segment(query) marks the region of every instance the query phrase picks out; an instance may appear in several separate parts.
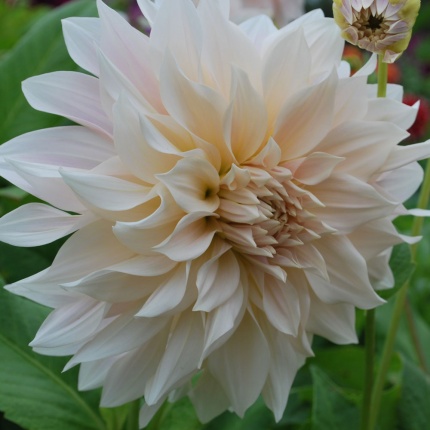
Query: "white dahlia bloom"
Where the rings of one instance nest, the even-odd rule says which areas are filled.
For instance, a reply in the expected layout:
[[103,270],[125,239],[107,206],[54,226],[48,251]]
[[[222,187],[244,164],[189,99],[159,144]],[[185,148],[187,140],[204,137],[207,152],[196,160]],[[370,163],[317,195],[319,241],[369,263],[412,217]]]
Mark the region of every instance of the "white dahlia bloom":
[[19,246],[41,245],[75,232],[64,244],[49,269],[7,287],[11,291],[53,308],[31,345],[40,354],[73,355],[68,367],[81,363],[79,385],[82,390],[103,386],[102,406],[116,406],[144,396],[140,422],[143,427],[170,394],[189,395],[201,420],[206,422],[229,407],[241,416],[260,394],[277,419],[281,418],[295,373],[311,353],[311,340],[314,333],[341,344],[355,342],[354,307],[369,309],[383,303],[373,289],[393,285],[388,260],[393,245],[403,240],[392,225],[392,218],[405,212],[402,202],[416,190],[423,175],[416,160],[430,155],[430,143],[399,147],[415,117],[417,109],[401,104],[401,87],[390,87],[391,99],[377,99],[375,88],[366,84],[367,74],[375,68],[374,59],[352,78],[341,59],[343,44],[338,26],[317,10],[278,30],[268,17],[260,16],[237,26],[228,19],[228,1],[201,0],[197,9],[191,0],[165,1],[158,7],[149,0],[140,0],[140,7],[153,26],[150,38],[141,34],[101,1],[98,5],[100,18],[73,18],[63,21],[66,44],[73,60],[90,73],[56,72],[28,79],[22,86],[28,101],[36,109],[64,116],[79,124],[32,132],[5,143],[0,150],[0,172],[3,177],[49,204],[30,203],[1,218],[0,240]]

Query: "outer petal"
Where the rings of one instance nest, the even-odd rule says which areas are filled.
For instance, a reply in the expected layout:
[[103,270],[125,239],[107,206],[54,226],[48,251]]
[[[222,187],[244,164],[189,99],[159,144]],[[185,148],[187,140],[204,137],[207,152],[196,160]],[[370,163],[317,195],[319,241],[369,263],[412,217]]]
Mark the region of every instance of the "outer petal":
[[183,127],[191,133],[216,146],[222,155],[224,163],[229,166],[232,160],[232,156],[226,145],[223,130],[223,119],[228,107],[226,100],[217,92],[208,86],[189,80],[179,68],[177,64],[171,55],[167,53],[164,59],[160,73],[160,86],[161,95],[164,105],[171,116]]
[[223,303],[230,299],[239,285],[241,276],[240,267],[233,252],[224,249],[221,254],[217,254],[202,265],[198,272],[197,279],[198,298],[193,310],[199,310],[209,312]]
[[44,322],[38,332],[35,338],[30,344],[36,352],[49,355],[69,355],[75,353],[82,343],[90,338],[98,328],[102,320],[105,310],[105,304],[99,302],[89,298],[83,298],[68,306],[64,306],[57,310],[52,312]]
[[[339,165],[336,170],[343,171],[348,174],[367,181],[372,175],[382,167],[390,154],[398,143],[409,135],[405,131],[391,123],[385,122],[348,121],[333,129],[321,143],[318,149],[346,159]],[[370,158],[368,154],[372,154]]]
[[[154,184],[158,182],[155,175],[169,171],[174,165],[179,157],[174,155],[160,152],[154,149],[157,145],[157,140],[165,141],[166,139],[147,119],[142,117],[137,110],[132,108],[132,102],[125,96],[120,97],[114,107],[113,117],[115,146],[121,159],[135,176],[150,184]],[[150,139],[155,141],[150,144]]]
[[135,316],[151,318],[169,314],[180,304],[186,292],[188,281],[188,271],[185,264],[181,264],[173,271],[169,273],[169,277],[163,281],[160,285],[147,300],[144,305],[136,314]]
[[246,296],[244,293],[244,286],[240,285],[231,297],[221,305],[209,313],[206,320],[205,329],[205,333],[204,348],[201,359],[201,362],[210,355],[210,354],[231,337],[241,322],[246,306]]
[[192,390],[190,394],[190,398],[196,411],[199,420],[205,423],[210,421],[229,407],[229,401],[222,388],[213,376],[205,369],[200,377],[196,385]]
[[110,61],[117,69],[133,86],[142,98],[155,110],[160,112],[164,112],[159,95],[159,85],[155,70],[151,67],[153,63],[147,59],[151,57],[151,52],[148,38],[143,34],[128,24],[126,20],[116,12],[99,0],[97,3],[101,24],[101,35],[100,46],[104,57]]
[[[349,233],[359,226],[371,220],[386,216],[393,211],[397,204],[395,201],[389,201],[382,195],[376,191],[374,187],[351,176],[337,174],[315,186],[312,190],[313,194],[326,206],[314,208],[313,212],[321,220],[343,233]],[[350,190],[354,190],[353,194]],[[342,216],[338,215],[342,212]]]
[[18,137],[0,146],[0,165],[3,177],[26,191],[47,202],[62,209],[80,213],[86,209],[79,201],[62,179],[59,172],[61,166],[85,169],[90,169],[109,158],[114,154],[110,139],[105,138],[97,133],[83,127],[69,126],[35,131]]
[[289,96],[298,91],[308,84],[311,62],[310,52],[302,28],[297,31],[287,34],[265,53],[263,74],[262,72],[264,96],[268,110],[270,120],[270,124],[273,124],[285,99]]
[[233,409],[238,415],[242,417],[246,409],[256,400],[262,389],[268,374],[270,363],[270,355],[267,342],[260,328],[250,315],[247,313],[241,323],[234,333],[226,343],[212,353],[208,359],[208,367],[210,372],[217,380],[224,390],[230,401]]
[[267,113],[261,97],[253,88],[246,73],[238,69],[233,68],[233,73],[230,100],[232,100],[231,116],[229,119],[229,128],[230,133],[226,137],[235,159],[241,164],[250,159],[265,142],[264,139],[267,131]]
[[328,304],[323,302],[313,295],[310,304],[309,318],[306,324],[306,330],[310,332],[324,337],[337,344],[344,344],[357,343],[358,339],[355,330],[355,309],[354,305],[346,303]]
[[170,51],[181,69],[188,78],[197,81],[200,75],[201,61],[200,62],[202,43],[203,39],[201,25],[196,8],[190,0],[177,0],[174,2],[163,2],[158,11],[150,39],[151,47],[161,53]]
[[151,188],[121,179],[113,177],[84,172],[64,170],[60,172],[65,181],[82,200],[92,206],[102,209],[112,211],[120,211],[133,208],[150,200],[156,196],[154,192],[151,192]]
[[198,312],[184,312],[181,315],[169,339],[165,352],[156,372],[153,379],[149,382],[145,391],[145,401],[150,405],[157,403],[162,397],[173,389],[181,385],[184,381],[189,379],[197,370],[197,366],[201,355],[203,344],[203,325],[201,317]]
[[100,43],[100,20],[97,18],[68,18],[62,20],[62,25],[64,37],[69,54],[76,64],[77,64],[97,77],[99,74],[99,66],[97,60],[97,49]]
[[278,331],[268,324],[263,323],[262,326],[263,331],[268,341],[271,357],[271,362],[268,376],[262,392],[264,399],[269,408],[273,411],[276,421],[280,420],[285,410],[291,386],[297,371],[303,364],[305,359],[305,355],[301,353],[297,345],[298,342],[296,338],[284,334]]
[[101,330],[76,353],[66,367],[69,368],[78,363],[97,360],[125,353],[134,350],[157,336],[162,336],[162,331],[167,325],[169,318],[153,318],[149,319],[141,318],[135,318],[130,312],[120,316]]
[[315,276],[311,271],[306,271],[306,276],[311,287],[320,300],[326,303],[348,303],[364,309],[370,309],[385,302],[377,296],[370,283],[368,278],[366,262],[359,252],[354,248],[348,239],[342,236],[326,236],[323,240],[319,241],[315,245],[321,254],[325,256],[328,273],[330,280],[328,281],[319,276]]
[[63,116],[108,136],[112,135],[112,126],[101,105],[98,80],[95,78],[81,73],[73,72],[54,72],[30,78],[23,82],[23,91],[28,101],[32,107],[38,110]]
[[74,216],[46,205],[35,203],[30,203],[19,208],[3,216],[0,220],[0,240],[15,246],[38,246],[50,243],[75,231],[81,228],[95,220],[95,216],[89,213]]
[[108,407],[118,406],[143,396],[146,385],[155,372],[164,352],[169,331],[167,326],[166,329],[160,332],[149,341],[145,342],[141,347],[120,358],[112,367],[104,382],[101,405]]
[[[329,77],[321,83],[311,87],[307,87],[288,98],[281,109],[274,128],[274,138],[282,150],[282,160],[293,159],[304,155],[315,148],[319,142],[323,139],[330,129],[333,117],[334,101],[335,89],[337,78],[333,72]],[[312,123],[312,128],[307,125]]]
[[263,307],[268,319],[275,328],[281,332],[296,337],[298,334],[298,330],[301,319],[300,310],[299,298],[295,288],[288,280],[284,283],[274,278],[267,277],[263,290]]

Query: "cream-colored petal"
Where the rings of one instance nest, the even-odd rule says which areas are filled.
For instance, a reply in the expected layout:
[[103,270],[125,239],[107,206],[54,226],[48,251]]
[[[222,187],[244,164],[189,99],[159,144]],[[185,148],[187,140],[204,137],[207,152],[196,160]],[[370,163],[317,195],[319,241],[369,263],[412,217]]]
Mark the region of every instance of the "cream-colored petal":
[[183,261],[192,260],[203,254],[209,247],[218,228],[214,219],[213,214],[206,212],[194,212],[183,217],[176,227],[172,234],[153,249],[167,256],[174,261]]
[[203,323],[199,312],[183,312],[171,334],[165,351],[153,378],[147,385],[145,391],[145,401],[150,405],[154,404],[173,389],[181,385],[184,380],[188,380],[197,370],[197,366],[201,355],[203,344]]
[[32,203],[22,206],[0,218],[0,240],[15,246],[38,246],[50,243],[75,231],[94,221],[96,217],[90,213],[86,213],[82,215],[72,215],[49,206],[37,203]]
[[179,157],[172,154],[162,153],[154,150],[154,144],[150,145],[148,140],[153,139],[156,141],[165,139],[148,120],[143,118],[136,109],[134,109],[131,101],[125,96],[120,96],[114,107],[113,113],[114,137],[115,147],[122,161],[136,177],[151,184],[156,184],[158,181],[155,175],[166,172],[173,168]]
[[[337,78],[333,72],[329,77],[319,84],[304,89],[295,93],[291,97],[287,98],[281,109],[275,125],[273,137],[280,147],[282,152],[282,160],[293,159],[304,155],[315,149],[318,144],[326,135],[329,131],[333,117],[335,87],[337,83]],[[312,128],[307,125],[312,123]]]
[[270,355],[267,342],[260,328],[255,321],[249,314],[246,313],[240,325],[226,343],[212,353],[208,359],[208,369],[222,387],[229,399],[233,410],[241,417],[249,406],[254,403],[261,391],[268,375],[270,364]]
[[230,112],[228,133],[225,137],[234,156],[235,160],[239,163],[243,163],[251,158],[264,143],[264,139],[267,131],[267,113],[261,96],[253,88],[246,73],[239,69],[233,68],[232,77],[232,83],[230,97],[232,104]]
[[81,73],[73,72],[54,72],[30,78],[23,82],[23,91],[28,101],[33,108],[45,112],[52,113],[66,117],[93,130],[97,131],[108,137],[112,135],[112,126],[102,106],[99,91],[99,81],[95,78]]
[[82,344],[92,336],[101,323],[105,310],[106,305],[90,298],[83,298],[68,306],[64,306],[50,314],[39,329],[34,339],[30,344],[36,352],[49,355],[70,355],[76,352]]
[[200,211],[215,212],[219,204],[219,199],[218,195],[219,187],[219,177],[218,173],[215,169],[206,159],[202,159],[191,157],[180,159],[169,172],[162,174],[158,174],[157,177],[167,188],[170,192],[175,200],[176,204],[186,212],[191,213]]
[[76,64],[96,76],[99,76],[99,66],[97,60],[97,49],[100,44],[100,20],[96,18],[67,18],[62,20],[62,27],[65,41],[69,54]]
[[240,284],[240,267],[233,252],[229,251],[228,247],[224,247],[221,251],[202,265],[198,272],[197,279],[198,298],[192,310],[209,312],[226,302],[234,293]]

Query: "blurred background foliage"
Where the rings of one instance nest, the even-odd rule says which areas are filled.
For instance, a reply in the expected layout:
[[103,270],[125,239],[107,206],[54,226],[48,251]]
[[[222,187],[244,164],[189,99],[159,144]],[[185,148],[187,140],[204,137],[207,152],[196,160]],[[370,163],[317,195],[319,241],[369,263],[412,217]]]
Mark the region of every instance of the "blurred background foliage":
[[[121,430],[128,407],[100,411],[98,406],[99,392],[81,393],[76,390],[77,370],[60,373],[68,359],[36,355],[27,345],[50,310],[0,290],[0,412],[0,430],[85,430],[89,429]],[[357,328],[361,343],[353,346],[338,346],[318,337],[314,341],[315,357],[309,360],[297,375],[284,418],[276,424],[271,413],[260,400],[247,412],[243,420],[227,412],[204,426],[199,423],[188,400],[183,399],[173,404],[166,404],[155,417],[148,429],[179,430],[264,430],[268,429],[303,430],[359,430],[359,410],[364,381],[363,312],[357,310]],[[60,19],[70,16],[96,16],[95,0],[0,0],[0,143],[31,130],[67,124],[62,118],[34,111],[26,102],[21,91],[21,81],[31,76],[57,70],[78,70],[77,66],[69,58],[62,38]],[[408,306],[397,337],[396,350],[383,396],[381,416],[378,424],[380,430],[423,430],[430,427],[430,380],[428,374],[430,366],[430,224],[425,222],[423,238],[419,246]],[[430,1],[424,0],[409,49],[389,70],[389,81],[405,87],[404,102],[410,104],[421,101],[418,116],[405,145],[430,138]],[[48,267],[64,239],[45,246],[23,249],[0,243],[0,285],[16,281]],[[389,303],[377,310],[377,352],[381,352],[393,305],[392,295],[413,272],[408,246],[399,246],[394,251],[391,264],[396,277],[396,286],[392,292],[384,293]],[[0,179],[0,216],[24,204],[37,200]],[[111,6],[122,11],[136,27],[144,26],[134,2],[125,0],[109,0]],[[344,57],[355,71],[367,60],[356,47],[346,46]],[[307,0],[307,10],[321,8],[331,16],[331,0]],[[396,219],[396,226],[404,233],[410,232],[412,216]],[[424,363],[419,364],[416,345],[418,341]],[[415,345],[410,332],[410,326],[414,327]],[[417,201],[415,196],[408,204],[413,207]]]

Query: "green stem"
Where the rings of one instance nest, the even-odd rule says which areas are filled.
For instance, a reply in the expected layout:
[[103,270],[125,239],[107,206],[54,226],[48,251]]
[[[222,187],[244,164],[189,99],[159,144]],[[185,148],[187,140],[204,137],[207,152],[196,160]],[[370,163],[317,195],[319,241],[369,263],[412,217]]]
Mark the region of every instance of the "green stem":
[[127,430],[139,430],[139,418],[140,404],[140,400],[138,399],[130,403],[130,408],[129,410],[125,428]]
[[[375,310],[369,310],[366,314],[365,343],[365,355],[366,359],[365,366],[365,382],[361,414],[361,430],[372,430],[372,410],[374,409],[373,402],[374,376],[375,337]],[[388,70],[387,64],[383,62],[383,56],[378,54],[377,97],[386,97],[387,90]]]
[[[376,379],[372,395],[372,402],[370,414],[370,425],[369,430],[374,430],[378,418],[383,389],[393,353],[395,340],[400,321],[405,309],[405,304],[410,283],[407,281],[398,292],[396,299],[388,333],[382,355],[381,364]],[[418,208],[424,209],[428,206],[430,194],[430,158],[426,164],[424,181],[421,187],[418,204]],[[423,220],[421,217],[415,217],[413,222],[412,231],[413,236],[421,235]],[[417,249],[417,244],[411,245],[412,260],[415,261]]]
[[378,68],[377,81],[378,85],[377,90],[377,96],[380,97],[386,97],[387,89],[388,67],[387,63],[383,62],[383,57],[382,55],[378,55]]
[[417,356],[421,369],[426,373],[428,373],[428,370],[425,357],[424,351],[421,343],[419,337],[417,328],[414,320],[413,311],[410,303],[407,297],[405,305],[405,312],[406,320],[408,327]]
[[366,312],[365,341],[365,383],[361,414],[361,424],[360,429],[365,430],[369,429],[372,390],[373,386],[374,363],[375,341],[375,310],[371,309]]

